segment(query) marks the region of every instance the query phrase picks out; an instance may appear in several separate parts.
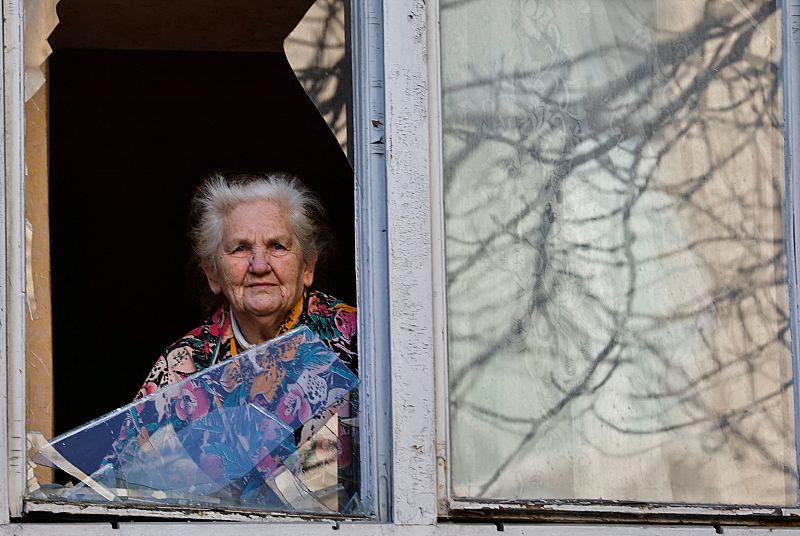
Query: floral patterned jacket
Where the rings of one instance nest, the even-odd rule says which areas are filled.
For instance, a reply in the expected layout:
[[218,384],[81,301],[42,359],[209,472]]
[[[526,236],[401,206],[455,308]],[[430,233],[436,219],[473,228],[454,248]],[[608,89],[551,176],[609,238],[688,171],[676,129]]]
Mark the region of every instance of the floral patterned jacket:
[[[223,305],[199,326],[166,348],[156,362],[136,396],[137,399],[217,363],[223,361],[236,354],[228,305]],[[279,335],[299,325],[307,325],[357,376],[358,363],[356,333],[357,329],[357,314],[356,309],[325,293],[310,290],[305,293],[303,300],[291,311],[279,330]]]
[[[218,309],[199,326],[166,348],[156,362],[136,396],[137,400],[157,390],[237,354],[229,310],[227,303]],[[311,452],[319,452],[333,448],[332,459],[336,461],[340,482],[348,498],[357,491],[359,479],[359,464],[351,461],[358,459],[358,443],[357,424],[358,394],[357,389],[338,404],[319,415],[313,415],[303,428],[296,432],[295,443],[309,445]],[[318,291],[308,290],[301,300],[289,314],[279,330],[279,335],[300,325],[306,325],[343,361],[354,374],[358,375],[357,333],[357,309],[333,297]],[[336,445],[331,445],[329,440],[317,439],[316,433],[326,426],[329,418],[336,413],[339,418]]]

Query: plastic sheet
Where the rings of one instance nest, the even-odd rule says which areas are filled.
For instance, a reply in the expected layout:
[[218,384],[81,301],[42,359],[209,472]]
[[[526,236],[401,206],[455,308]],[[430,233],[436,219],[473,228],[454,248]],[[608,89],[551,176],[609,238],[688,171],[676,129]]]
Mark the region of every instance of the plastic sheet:
[[344,418],[348,394],[359,384],[356,376],[307,328],[301,327],[222,363],[202,371],[47,442],[33,434],[29,438],[36,451],[32,462],[59,468],[73,476],[78,484],[65,486],[30,486],[31,496],[81,501],[126,502],[231,507],[277,511],[338,512],[358,513],[358,483],[343,477],[339,460],[343,445],[351,450],[356,430],[354,417]]

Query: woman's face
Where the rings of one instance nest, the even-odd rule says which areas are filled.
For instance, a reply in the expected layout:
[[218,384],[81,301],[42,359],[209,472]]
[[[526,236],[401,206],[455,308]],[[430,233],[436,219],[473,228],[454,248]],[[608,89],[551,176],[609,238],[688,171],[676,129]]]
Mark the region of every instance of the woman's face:
[[263,324],[275,323],[279,325],[313,280],[315,259],[304,263],[300,244],[283,209],[271,201],[260,200],[240,204],[229,213],[225,220],[223,239],[218,255],[218,271],[209,266],[204,267],[211,290],[216,294],[222,292],[240,321],[253,321]]

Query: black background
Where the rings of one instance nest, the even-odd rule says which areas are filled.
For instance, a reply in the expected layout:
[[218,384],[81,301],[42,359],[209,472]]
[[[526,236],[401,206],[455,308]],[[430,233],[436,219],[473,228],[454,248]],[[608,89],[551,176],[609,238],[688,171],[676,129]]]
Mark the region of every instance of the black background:
[[336,241],[335,254],[317,274],[315,286],[354,305],[355,290],[352,169],[332,133],[300,85],[283,54],[58,50],[50,58],[50,193],[55,425],[56,433],[64,432],[130,401],[163,348],[200,323],[206,313],[200,295],[206,285],[190,262],[190,245],[187,238],[189,201],[197,184],[212,171],[282,171],[294,173],[319,194],[328,209]]

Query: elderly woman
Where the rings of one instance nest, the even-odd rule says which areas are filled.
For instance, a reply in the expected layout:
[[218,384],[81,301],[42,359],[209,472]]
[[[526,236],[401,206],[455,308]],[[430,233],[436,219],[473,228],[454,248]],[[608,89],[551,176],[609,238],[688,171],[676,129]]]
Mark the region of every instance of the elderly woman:
[[321,250],[321,230],[322,206],[309,190],[293,177],[279,172],[260,175],[245,175],[228,178],[219,174],[211,176],[199,187],[191,206],[197,222],[191,234],[195,252],[212,292],[223,297],[223,303],[202,324],[166,348],[147,377],[137,396],[141,397],[300,325],[306,325],[356,373],[358,368],[356,345],[356,309],[326,294],[311,289],[315,269]]
[[[321,250],[323,210],[318,200],[294,177],[277,172],[261,175],[211,176],[199,188],[193,200],[193,211],[197,222],[191,234],[196,255],[211,290],[223,302],[202,324],[166,348],[147,377],[137,396],[143,397],[158,389],[301,325],[307,326],[356,373],[358,365],[356,345],[356,309],[324,293],[310,289]],[[314,416],[295,437],[296,443],[312,452],[318,466],[332,467],[334,482],[339,481],[348,501],[358,487],[358,463],[353,463],[355,394],[322,415]],[[328,421],[335,413],[339,420]]]

